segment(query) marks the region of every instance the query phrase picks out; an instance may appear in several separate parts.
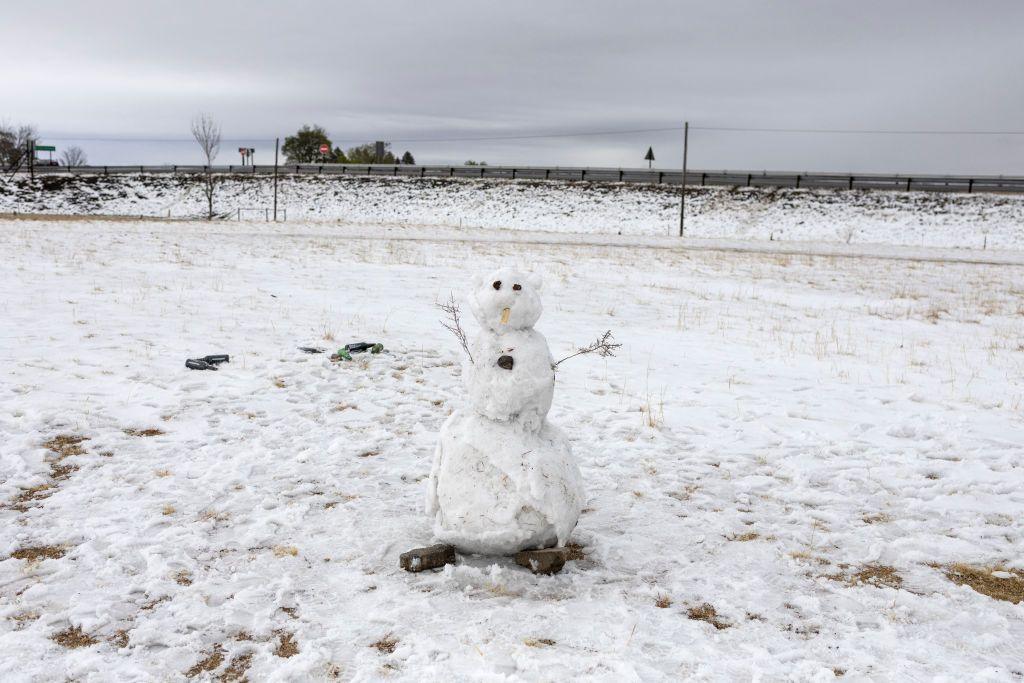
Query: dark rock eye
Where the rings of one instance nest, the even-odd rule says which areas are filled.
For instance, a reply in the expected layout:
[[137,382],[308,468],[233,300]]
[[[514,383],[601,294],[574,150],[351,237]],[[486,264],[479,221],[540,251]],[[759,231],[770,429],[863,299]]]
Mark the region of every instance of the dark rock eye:
[[513,285],[513,290],[515,291],[519,291],[522,289],[521,285],[517,283]]
[[502,284],[500,280],[496,281],[494,281],[492,285],[495,290],[500,290]]

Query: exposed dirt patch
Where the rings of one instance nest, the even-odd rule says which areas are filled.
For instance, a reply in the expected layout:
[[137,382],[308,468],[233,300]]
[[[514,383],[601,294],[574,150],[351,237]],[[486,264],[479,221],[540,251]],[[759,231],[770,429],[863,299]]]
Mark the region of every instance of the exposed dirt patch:
[[720,618],[712,604],[708,603],[704,603],[687,609],[687,617],[692,620],[696,620],[703,621],[712,625],[718,630],[722,630],[731,627],[730,623]]
[[389,654],[393,653],[399,641],[398,639],[393,637],[390,634],[371,644],[370,647],[375,648],[382,654]]
[[273,654],[278,657],[285,658],[289,658],[299,653],[298,645],[294,638],[294,634],[287,632],[279,632],[279,639],[277,647],[274,649]]
[[166,432],[157,428],[151,428],[139,429],[129,428],[122,431],[127,435],[137,437],[149,437],[162,435]]
[[53,635],[51,639],[63,647],[70,649],[74,649],[84,647],[88,647],[97,644],[99,641],[83,632],[79,626],[75,626]]
[[61,559],[66,553],[67,548],[63,546],[34,546],[16,549],[11,555],[12,558],[30,561],[36,561],[44,559]]
[[[977,592],[997,600],[1018,604],[1024,601],[1024,571],[981,567],[977,567],[961,563],[956,563],[946,567],[944,572],[947,578],[958,585],[966,585]],[[992,573],[997,571],[999,575]]]

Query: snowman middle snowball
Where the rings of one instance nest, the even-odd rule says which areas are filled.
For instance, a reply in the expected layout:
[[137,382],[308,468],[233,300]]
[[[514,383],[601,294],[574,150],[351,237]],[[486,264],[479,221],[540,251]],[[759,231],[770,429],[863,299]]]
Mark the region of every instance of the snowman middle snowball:
[[546,419],[554,393],[554,365],[545,337],[532,328],[542,313],[539,277],[504,267],[488,276],[475,278],[470,299],[471,309],[482,330],[470,345],[472,360],[465,361],[463,373],[469,396],[469,408],[455,411],[442,427],[428,484],[426,511],[434,520],[434,535],[465,553],[510,554],[523,550],[565,545],[578,520],[583,503],[581,476],[565,434]]

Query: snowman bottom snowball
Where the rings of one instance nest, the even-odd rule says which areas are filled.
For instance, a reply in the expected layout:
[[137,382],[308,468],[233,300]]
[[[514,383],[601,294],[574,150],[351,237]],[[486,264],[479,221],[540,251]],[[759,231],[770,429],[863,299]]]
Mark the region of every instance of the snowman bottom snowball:
[[431,473],[426,507],[428,515],[433,516],[435,537],[465,553],[508,555],[519,551],[564,546],[576,525],[583,503],[581,477],[566,436],[555,426],[546,423],[537,431],[525,429],[515,422],[502,422],[491,420],[472,411],[455,411],[442,428],[434,468]]

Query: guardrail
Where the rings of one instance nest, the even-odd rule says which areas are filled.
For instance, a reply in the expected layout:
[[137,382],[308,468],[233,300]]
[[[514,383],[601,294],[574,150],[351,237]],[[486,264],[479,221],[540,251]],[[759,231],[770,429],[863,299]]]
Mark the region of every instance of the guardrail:
[[[686,170],[686,186],[714,186],[907,191],[1024,193],[1024,176],[980,176],[855,174],[782,172],[768,171]],[[502,166],[463,166],[355,164],[294,164],[277,166],[278,174],[340,176],[383,176],[421,178],[459,178],[508,179],[680,185],[682,171],[627,168]],[[38,166],[33,171],[39,175],[199,174],[208,172],[205,166],[175,165],[149,166],[141,165],[123,166]],[[250,175],[271,175],[276,171],[273,165],[211,166],[209,172],[217,174]]]

